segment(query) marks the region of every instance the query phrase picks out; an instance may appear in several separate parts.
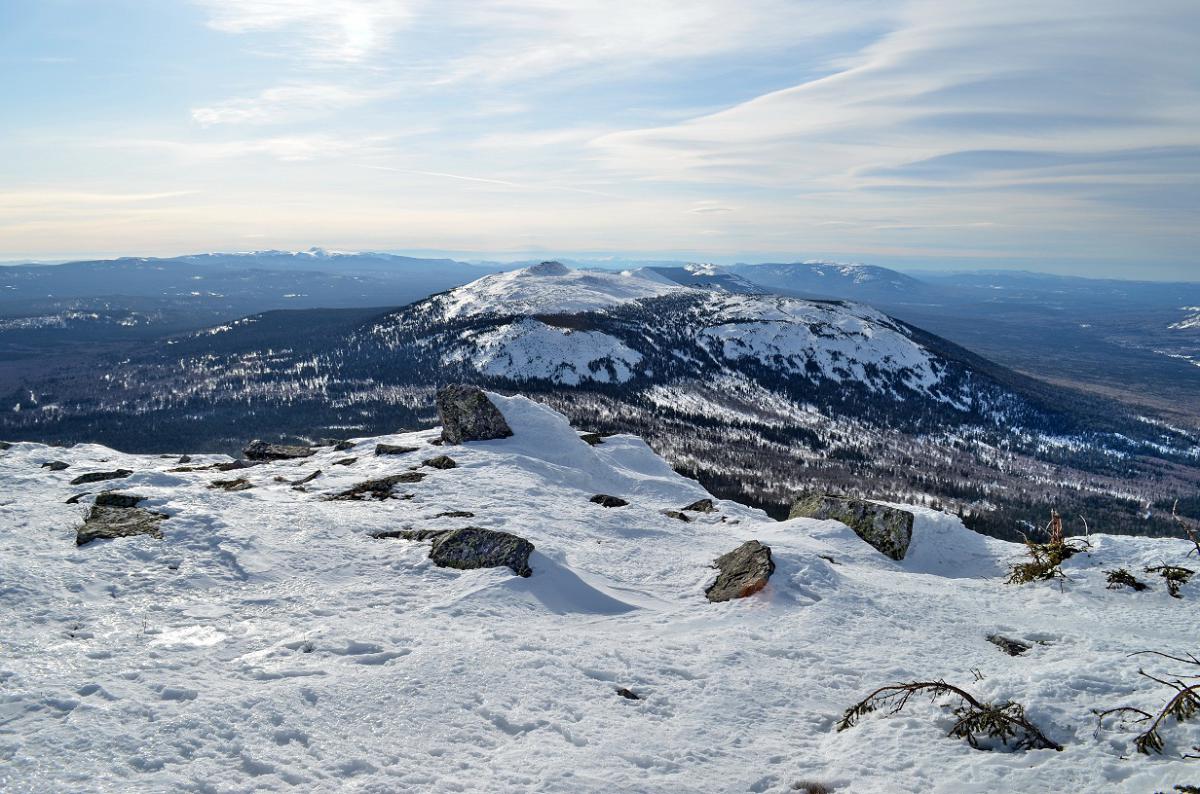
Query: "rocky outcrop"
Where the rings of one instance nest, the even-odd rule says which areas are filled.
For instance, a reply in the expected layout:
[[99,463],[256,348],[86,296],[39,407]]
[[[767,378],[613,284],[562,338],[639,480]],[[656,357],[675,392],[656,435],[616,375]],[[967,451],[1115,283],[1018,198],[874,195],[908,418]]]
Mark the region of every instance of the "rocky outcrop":
[[756,540],[750,540],[728,553],[716,559],[714,565],[719,571],[716,581],[705,591],[709,602],[721,602],[749,596],[763,589],[766,585],[775,568],[770,548]]
[[467,527],[459,530],[393,530],[374,533],[372,537],[379,539],[433,540],[429,558],[438,566],[465,570],[494,567],[509,567],[517,576],[528,577],[532,572],[528,559],[534,548],[533,544],[523,538],[509,533],[476,527]]
[[450,444],[506,438],[512,436],[513,432],[500,412],[479,387],[462,384],[455,384],[439,390],[436,400],[439,417],[443,428],[442,437],[443,441]]
[[476,516],[473,512],[461,510],[455,510],[451,511],[446,511],[435,515],[434,518],[471,518]]
[[597,494],[590,498],[591,502],[595,503],[607,508],[611,508],[627,506],[629,503],[628,501],[614,496],[602,494]]
[[582,433],[579,437],[584,442],[591,446],[599,445],[604,443],[604,436],[599,433]]
[[355,446],[354,442],[347,440],[337,441],[333,446],[333,451],[345,451],[351,449]]
[[76,546],[82,546],[99,539],[112,539],[144,535],[148,535],[157,539],[163,539],[159,525],[167,516],[136,507],[103,506],[98,504],[93,506],[83,525],[77,529]]
[[311,447],[300,445],[289,445],[269,443],[261,440],[253,440],[243,450],[244,457],[252,461],[267,461],[305,458],[311,456],[314,451]]
[[684,513],[677,510],[665,509],[660,512],[665,516],[688,523],[692,520]]
[[438,456],[425,460],[422,465],[441,470],[453,469],[457,467],[456,461],[452,458],[446,455],[438,455]]
[[715,505],[712,499],[708,498],[704,498],[690,504],[682,508],[683,511],[699,512],[704,513],[711,513],[716,511]]
[[93,472],[84,474],[77,477],[70,481],[70,484],[75,485],[87,484],[115,479],[127,478],[133,474],[132,470],[124,469],[117,469],[117,470],[105,472]]
[[70,467],[66,462],[54,460],[42,463],[40,468],[46,468],[53,472],[61,471]]
[[378,443],[375,448],[374,454],[378,456],[407,454],[418,450],[418,447],[415,447]]
[[825,494],[814,494],[797,500],[793,505],[789,514],[788,519],[801,518],[832,519],[844,523],[863,540],[886,556],[898,561],[904,558],[911,541],[914,516],[909,512],[855,498]]
[[227,480],[215,480],[210,483],[209,488],[223,490],[229,492],[238,492],[251,489],[253,486],[246,478],[238,478]]

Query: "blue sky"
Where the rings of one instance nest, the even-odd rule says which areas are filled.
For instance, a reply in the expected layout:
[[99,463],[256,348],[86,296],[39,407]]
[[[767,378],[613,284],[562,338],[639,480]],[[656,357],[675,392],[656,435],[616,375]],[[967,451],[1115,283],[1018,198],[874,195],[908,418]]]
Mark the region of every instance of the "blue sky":
[[829,258],[926,267],[1010,266],[1091,275],[1200,279],[1200,5],[1193,0],[989,2],[829,0],[641,0],[636,3],[558,0],[0,0],[0,260],[275,248],[445,250],[491,257],[612,252],[643,257],[731,260]]

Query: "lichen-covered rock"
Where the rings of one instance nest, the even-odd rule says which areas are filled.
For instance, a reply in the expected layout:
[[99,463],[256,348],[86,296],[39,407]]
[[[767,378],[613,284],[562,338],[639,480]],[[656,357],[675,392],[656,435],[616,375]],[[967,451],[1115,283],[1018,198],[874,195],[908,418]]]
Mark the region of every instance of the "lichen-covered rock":
[[591,502],[595,503],[607,508],[611,508],[627,506],[629,502],[621,498],[609,495],[601,494],[597,494],[590,498]]
[[709,602],[721,602],[749,596],[763,589],[766,585],[775,568],[770,548],[756,540],[751,540],[716,559],[714,565],[719,571],[716,581],[705,591]]
[[126,478],[133,474],[132,470],[124,469],[113,470],[115,471],[101,472],[93,472],[84,474],[77,477],[69,482],[73,485],[78,485],[104,481],[108,480]]
[[423,465],[429,467],[441,470],[453,469],[457,467],[456,461],[452,458],[446,455],[440,455],[423,461]]
[[683,511],[699,512],[704,513],[711,513],[716,511],[715,505],[712,499],[708,498],[704,498],[697,501],[682,508]]
[[500,412],[479,387],[462,384],[454,384],[438,391],[436,401],[438,414],[443,428],[442,439],[449,444],[506,438],[512,436],[513,432]]
[[523,538],[509,533],[475,527],[468,527],[440,534],[434,538],[429,557],[437,566],[461,569],[470,569],[507,566],[518,576],[527,577],[532,573],[528,559],[534,548],[533,544]]
[[115,507],[94,505],[83,525],[77,529],[76,545],[82,546],[99,539],[111,539],[143,535],[148,535],[157,539],[163,539],[159,525],[167,516],[136,507]]
[[94,505],[103,507],[126,508],[131,508],[136,507],[139,503],[147,498],[140,495],[126,494],[108,491],[97,495],[94,501]]
[[395,445],[380,443],[376,445],[374,454],[378,456],[407,454],[418,450],[418,447]]
[[844,523],[863,540],[886,556],[898,561],[904,558],[911,541],[914,516],[909,512],[855,498],[825,494],[814,494],[797,500],[793,505],[788,519],[801,518],[832,519]]
[[305,458],[313,455],[313,449],[303,445],[289,445],[269,443],[261,440],[253,440],[243,450],[243,455],[248,459],[254,461],[265,461],[291,459]]

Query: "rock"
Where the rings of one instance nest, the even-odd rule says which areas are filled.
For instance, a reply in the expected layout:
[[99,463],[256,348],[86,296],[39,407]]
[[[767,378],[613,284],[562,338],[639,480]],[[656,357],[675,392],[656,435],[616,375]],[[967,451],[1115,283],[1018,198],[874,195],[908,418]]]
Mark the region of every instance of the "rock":
[[290,484],[294,487],[301,486],[312,481],[321,475],[322,471],[318,469],[306,476],[300,479],[292,481]]
[[590,498],[591,503],[595,503],[607,508],[627,506],[629,502],[618,497],[602,494],[597,494]]
[[445,511],[434,516],[434,518],[470,518],[475,517],[475,514],[469,511],[457,510],[452,511]]
[[375,455],[379,456],[388,455],[396,455],[410,453],[418,450],[418,447],[412,447],[397,445],[381,444],[377,444],[375,448]]
[[124,508],[134,508],[148,497],[107,491],[97,495],[94,501],[94,505],[103,507]]
[[446,532],[434,538],[429,557],[437,566],[461,569],[470,569],[507,566],[518,576],[527,577],[532,573],[528,560],[534,546],[529,541],[509,533],[473,527]]
[[212,481],[208,487],[211,489],[218,489],[230,492],[237,492],[251,489],[253,486],[249,481],[244,478],[239,478],[228,480],[218,480]]
[[604,443],[604,436],[599,433],[584,433],[579,436],[581,440],[591,446],[595,446]]
[[914,517],[912,513],[894,508],[876,504],[861,499],[825,494],[815,494],[797,500],[793,505],[789,514],[788,519],[799,518],[834,519],[846,524],[863,540],[891,559],[903,560],[911,540]]
[[68,498],[65,503],[68,504],[77,504],[82,499],[86,496],[90,494],[90,492],[83,492]]
[[666,509],[661,511],[663,515],[685,522],[689,522],[692,520],[684,513],[676,510]]
[[214,468],[219,471],[225,472],[230,471],[239,470],[255,466],[262,465],[263,461],[252,461],[240,459],[227,463],[221,463],[211,467],[200,467],[203,468]]
[[261,440],[253,440],[243,450],[243,455],[250,461],[266,461],[304,458],[313,455],[313,449],[303,445],[289,445],[269,443]]
[[56,460],[42,463],[40,468],[46,468],[53,472],[60,471],[67,469],[70,465],[65,462]]
[[191,456],[185,454],[180,456],[176,462],[181,465],[190,463],[192,460]]
[[76,545],[82,546],[98,539],[111,539],[143,535],[147,535],[162,540],[162,534],[158,525],[168,516],[135,507],[111,507],[95,505],[91,510],[84,524],[77,529]]
[[749,540],[734,550],[716,559],[713,565],[720,570],[716,580],[705,592],[709,602],[721,602],[749,596],[763,589],[766,585],[775,568],[770,548],[756,540]]
[[451,444],[511,437],[513,432],[500,412],[479,387],[462,384],[446,386],[438,392],[436,400],[438,414],[443,427],[442,440]]
[[986,640],[995,645],[1006,653],[1011,656],[1020,656],[1032,648],[1032,645],[1018,640],[1014,640],[997,634],[991,634],[986,636]]
[[711,498],[704,498],[680,509],[686,511],[706,513],[716,512],[715,504]]
[[397,484],[418,482],[426,476],[419,472],[405,472],[400,474],[365,481],[335,495],[329,498],[333,500],[387,499],[393,497],[392,489]]
[[132,470],[122,469],[106,472],[93,472],[81,475],[70,481],[70,484],[75,485],[85,484],[129,477],[133,474]]
[[5,441],[0,441],[0,451],[6,451],[12,447],[12,443]]
[[348,466],[353,464],[357,461],[357,457],[347,457],[333,462],[332,465]]
[[456,461],[448,456],[444,455],[438,455],[438,456],[425,460],[422,465],[441,470],[452,469],[457,467]]
[[344,440],[336,443],[333,447],[334,451],[345,451],[351,449],[356,445],[353,441]]
[[426,540],[436,538],[449,533],[451,530],[386,530],[372,533],[371,537],[377,539],[400,539],[418,541]]
[[641,700],[640,696],[629,689],[624,687],[616,688],[616,693],[622,697],[631,700]]

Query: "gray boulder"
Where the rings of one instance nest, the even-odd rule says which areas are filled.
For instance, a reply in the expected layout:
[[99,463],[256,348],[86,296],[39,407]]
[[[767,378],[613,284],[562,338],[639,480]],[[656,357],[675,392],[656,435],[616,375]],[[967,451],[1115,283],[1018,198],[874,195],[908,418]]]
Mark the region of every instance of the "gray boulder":
[[715,560],[714,565],[719,571],[716,581],[705,591],[709,602],[721,602],[749,596],[763,589],[766,585],[775,568],[770,548],[756,540],[750,540],[730,552],[723,555]]
[[167,516],[136,507],[118,507],[94,505],[82,526],[77,529],[76,545],[82,546],[99,539],[112,539],[142,535],[147,535],[162,540],[162,535],[159,525]]
[[507,566],[518,576],[529,577],[532,571],[529,565],[529,557],[535,546],[529,541],[509,533],[474,527],[469,527],[441,534],[434,538],[429,557],[437,566],[461,569],[469,569]]
[[712,499],[708,498],[704,498],[697,501],[682,508],[683,511],[699,512],[704,513],[711,513],[716,511],[715,505]]
[[424,460],[422,465],[441,470],[452,469],[457,467],[456,461],[452,458],[446,455],[439,455],[432,458]]
[[401,483],[413,483],[421,481],[426,475],[420,472],[412,471],[365,481],[354,486],[331,497],[332,500],[338,500],[353,501],[367,499],[375,499],[382,500],[394,497],[393,490],[394,486]]
[[77,477],[69,482],[73,485],[78,485],[104,481],[129,477],[133,474],[132,470],[122,469],[106,472],[93,472],[84,474]]
[[684,513],[680,511],[669,509],[665,509],[660,511],[663,515],[686,523],[692,520]]
[[56,460],[47,462],[41,464],[40,468],[46,468],[53,472],[61,471],[70,467],[66,462]]
[[827,494],[815,494],[798,499],[793,505],[788,518],[832,519],[844,523],[863,540],[886,556],[898,561],[904,559],[911,540],[914,517],[912,513],[894,508],[876,504],[861,499]]
[[269,443],[261,440],[253,440],[243,450],[243,454],[248,460],[257,461],[265,461],[291,459],[305,458],[313,455],[313,449],[303,445],[289,445]]
[[1030,650],[1033,646],[1031,644],[1018,640],[1013,639],[997,634],[989,634],[986,638],[988,642],[992,643],[1010,656],[1019,656]]
[[629,505],[628,501],[618,497],[604,494],[597,494],[590,498],[591,503],[595,503],[607,508],[621,507]]
[[442,439],[449,444],[506,438],[512,436],[513,432],[500,412],[479,387],[456,383],[438,391],[436,401],[438,414],[443,428]]

